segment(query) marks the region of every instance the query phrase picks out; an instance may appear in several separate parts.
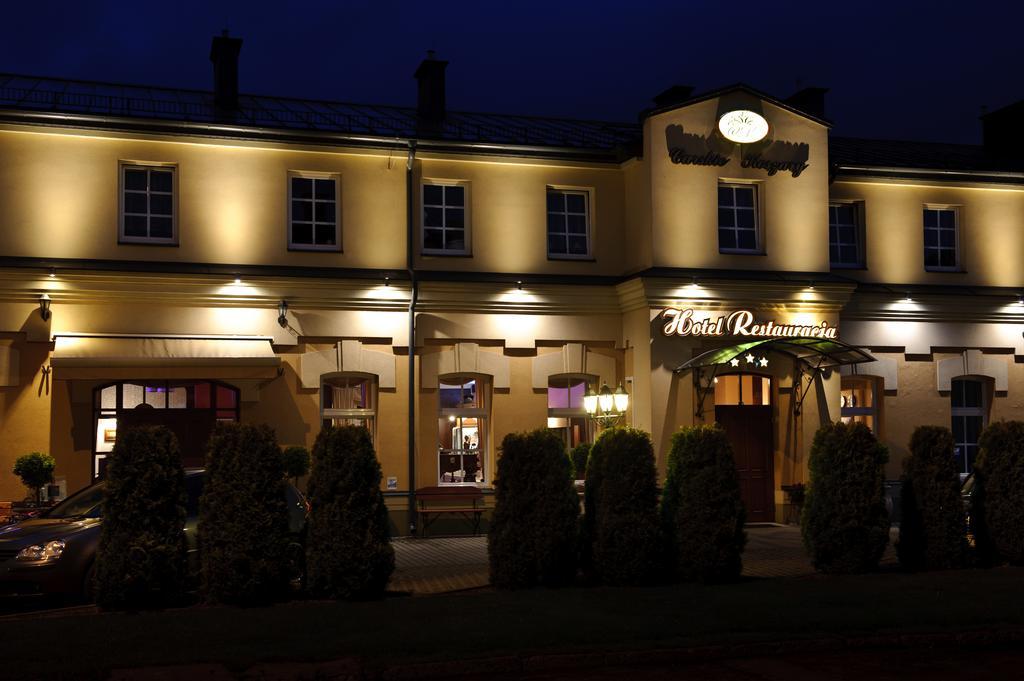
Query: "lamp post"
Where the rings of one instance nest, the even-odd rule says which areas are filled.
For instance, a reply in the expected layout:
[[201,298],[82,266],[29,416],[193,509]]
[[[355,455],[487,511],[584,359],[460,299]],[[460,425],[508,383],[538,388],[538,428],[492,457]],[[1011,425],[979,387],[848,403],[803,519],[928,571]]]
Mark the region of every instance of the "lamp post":
[[629,396],[620,382],[614,393],[607,384],[603,384],[599,392],[595,392],[593,388],[589,388],[587,393],[584,397],[584,408],[590,418],[596,422],[600,427],[605,428],[616,425],[625,414],[629,405]]

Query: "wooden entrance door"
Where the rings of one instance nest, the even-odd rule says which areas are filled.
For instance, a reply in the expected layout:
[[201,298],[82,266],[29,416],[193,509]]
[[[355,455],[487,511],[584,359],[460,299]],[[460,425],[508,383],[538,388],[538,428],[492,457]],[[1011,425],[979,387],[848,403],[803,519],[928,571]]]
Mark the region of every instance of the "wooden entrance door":
[[775,522],[774,503],[773,446],[772,408],[768,405],[715,405],[715,419],[725,430],[733,450],[738,473],[742,500],[746,509],[747,522]]

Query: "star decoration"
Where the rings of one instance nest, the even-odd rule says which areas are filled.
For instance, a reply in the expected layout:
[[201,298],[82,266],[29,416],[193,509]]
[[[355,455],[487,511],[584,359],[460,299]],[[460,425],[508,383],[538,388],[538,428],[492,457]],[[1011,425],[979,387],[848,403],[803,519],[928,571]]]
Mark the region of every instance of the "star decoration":
[[768,359],[765,357],[761,357],[759,361],[760,366],[763,367],[767,367],[768,365]]
[[732,358],[734,359],[730,360],[730,365],[733,367],[738,367],[740,363],[740,362],[739,358]]
[[745,358],[748,364],[752,364],[755,362],[755,358],[752,354],[748,353]]

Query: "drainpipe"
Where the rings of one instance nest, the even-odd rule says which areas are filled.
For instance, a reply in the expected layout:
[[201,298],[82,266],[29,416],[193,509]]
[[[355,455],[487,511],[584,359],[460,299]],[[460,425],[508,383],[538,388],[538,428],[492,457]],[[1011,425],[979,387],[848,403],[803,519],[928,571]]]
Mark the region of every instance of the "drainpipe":
[[406,240],[407,267],[411,288],[408,312],[408,374],[407,378],[408,388],[408,503],[409,533],[415,535],[417,518],[415,494],[416,464],[415,406],[416,402],[415,373],[416,306],[418,294],[418,282],[416,276],[414,257],[415,235],[414,200],[414,181],[413,172],[416,150],[416,141],[409,141],[406,172],[407,229]]

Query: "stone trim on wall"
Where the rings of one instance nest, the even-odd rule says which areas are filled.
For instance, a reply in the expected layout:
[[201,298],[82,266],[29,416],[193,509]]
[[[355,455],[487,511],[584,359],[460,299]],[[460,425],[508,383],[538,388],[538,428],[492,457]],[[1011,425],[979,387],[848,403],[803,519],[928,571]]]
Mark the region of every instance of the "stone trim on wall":
[[960,376],[985,376],[993,379],[995,390],[999,392],[1008,392],[1008,368],[1006,356],[985,355],[979,350],[965,350],[960,357],[947,358],[936,362],[937,382],[938,391],[951,391],[951,381]]
[[567,343],[556,352],[539,355],[532,360],[532,383],[534,389],[548,389],[550,376],[566,374],[581,374],[597,376],[601,384],[605,383],[614,388],[616,384],[616,363],[615,358],[588,351],[582,343]]
[[19,385],[20,381],[20,355],[18,350],[6,344],[0,344],[0,387],[14,387]]
[[325,350],[306,352],[300,357],[300,375],[301,387],[306,388],[319,389],[321,378],[324,374],[343,372],[370,374],[377,377],[378,388],[391,389],[396,388],[396,362],[394,354],[388,351],[372,349],[358,340],[342,340],[333,347]]
[[439,376],[451,374],[477,374],[491,376],[493,389],[506,389],[510,388],[510,359],[502,354],[482,351],[477,343],[458,343],[439,352],[422,355],[421,363],[421,388],[438,389]]
[[840,366],[840,375],[845,376],[855,375],[879,377],[883,379],[883,391],[898,391],[898,362],[893,358],[876,357],[875,361],[851,365]]

